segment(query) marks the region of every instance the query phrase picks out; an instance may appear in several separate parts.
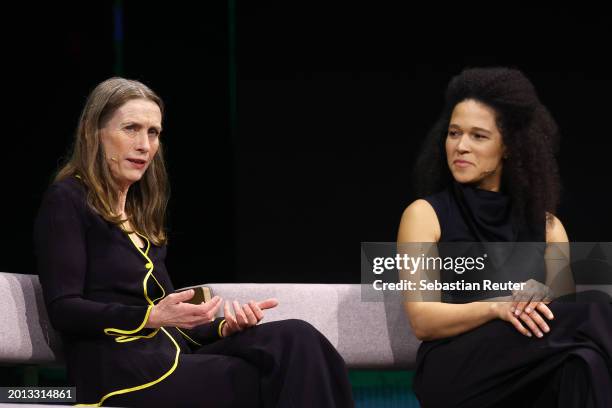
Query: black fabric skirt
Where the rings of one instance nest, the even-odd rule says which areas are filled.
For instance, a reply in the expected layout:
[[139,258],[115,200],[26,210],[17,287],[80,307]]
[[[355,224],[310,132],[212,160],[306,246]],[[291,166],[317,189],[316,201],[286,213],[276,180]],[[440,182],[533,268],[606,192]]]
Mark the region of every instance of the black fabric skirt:
[[555,300],[548,305],[554,316],[553,320],[545,319],[551,330],[541,338],[523,336],[508,322],[496,319],[468,332],[455,336],[422,343],[417,353],[417,368],[414,379],[414,390],[423,408],[476,407],[612,407],[612,306],[609,295],[598,291],[589,291]]

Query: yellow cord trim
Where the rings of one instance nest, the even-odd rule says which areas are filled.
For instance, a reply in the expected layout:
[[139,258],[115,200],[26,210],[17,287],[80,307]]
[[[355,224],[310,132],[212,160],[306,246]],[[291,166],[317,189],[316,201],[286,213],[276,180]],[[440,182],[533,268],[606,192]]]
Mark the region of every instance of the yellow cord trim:
[[[150,247],[150,242],[147,237],[137,232],[135,233],[143,238],[147,243],[147,247],[144,253],[132,240],[132,242],[135,247],[142,255],[148,262],[145,266],[149,269],[149,271],[146,276],[143,282],[143,288],[145,297],[150,304],[154,304],[154,302],[165,297],[166,293],[163,287],[156,278],[153,274],[154,264],[150,258],[149,259],[148,254]],[[146,282],[147,283],[149,277],[153,277],[156,283],[162,292],[161,296],[153,300],[148,297]]]
[[[139,326],[135,329],[131,330],[126,330],[111,328],[106,328],[104,329],[104,333],[108,335],[129,334],[135,333],[141,330],[145,325],[147,321],[151,311],[153,305],[149,305],[147,309],[147,311],[143,320]],[[111,331],[117,332],[115,333],[111,333]],[[123,336],[121,337],[125,337],[127,336]],[[141,336],[139,337],[143,337],[145,336]],[[118,341],[117,339],[114,340]]]
[[[149,275],[154,279],[158,286],[161,290],[162,291],[162,295],[161,296],[157,298],[152,300],[153,303],[157,302],[156,301],[161,299],[165,297],[165,291],[163,287],[152,273]],[[146,286],[145,289],[146,291]]]
[[120,342],[122,343],[140,339],[141,338],[151,338],[155,336],[160,329],[161,328],[157,328],[151,333],[147,335],[139,336],[121,336],[116,338],[115,340],[116,342]]
[[181,328],[175,327],[182,335],[195,344],[199,346],[203,346],[201,344],[194,340],[180,329]]
[[[150,312],[155,303],[154,302],[164,297],[166,293],[163,287],[155,277],[153,274],[154,264],[148,256],[148,254],[150,247],[150,241],[143,235],[136,232],[136,233],[147,241],[147,247],[144,253],[130,238],[130,240],[135,247],[148,262],[146,265],[149,269],[143,281],[143,292],[145,298],[149,304],[145,317],[139,327],[133,330],[125,330],[113,328],[105,328],[104,333],[108,335],[119,335],[132,334],[138,332],[145,326],[150,314]],[[147,284],[149,277],[152,277],[162,292],[162,296],[152,300],[148,297]],[[158,333],[159,328],[148,335],[140,336],[122,336],[115,338],[115,342],[127,342],[136,340],[142,338],[152,338]]]
[[134,387],[114,391],[105,395],[98,403],[94,404],[77,404],[74,406],[101,406],[104,401],[113,395],[117,395],[135,391],[143,389],[159,383],[173,373],[178,365],[178,363],[180,352],[180,348],[178,344],[174,339],[165,329],[166,328],[161,327],[161,329],[170,339],[174,344],[176,348],[176,353],[174,363],[172,367],[163,375],[157,379],[148,383]]
[[220,338],[223,338],[222,331],[223,326],[226,324],[226,320],[224,318],[220,323],[218,327],[218,334]]

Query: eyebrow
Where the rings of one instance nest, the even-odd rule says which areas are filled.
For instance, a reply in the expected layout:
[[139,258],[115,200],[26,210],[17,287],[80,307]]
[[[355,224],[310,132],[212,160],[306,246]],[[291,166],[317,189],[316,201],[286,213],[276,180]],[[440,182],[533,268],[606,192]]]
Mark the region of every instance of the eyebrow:
[[[134,121],[130,120],[130,121],[123,122],[119,125],[122,127],[126,125],[134,125],[142,126],[142,124],[136,121]],[[150,127],[157,129],[156,130],[161,133],[161,131],[164,129],[160,126],[153,125],[153,126]]]
[[[472,127],[473,130],[478,130],[483,131],[487,133],[492,133],[492,132],[486,129],[478,127]],[[455,124],[450,124],[449,127],[457,128],[461,129],[459,128],[461,127]]]

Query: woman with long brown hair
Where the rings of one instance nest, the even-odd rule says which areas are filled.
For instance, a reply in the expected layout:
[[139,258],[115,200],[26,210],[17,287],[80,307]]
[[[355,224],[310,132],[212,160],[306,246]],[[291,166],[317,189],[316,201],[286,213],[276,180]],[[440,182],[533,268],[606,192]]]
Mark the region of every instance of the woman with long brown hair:
[[51,323],[62,335],[70,383],[77,388],[77,401],[83,405],[186,407],[285,407],[349,407],[353,405],[346,367],[342,358],[325,337],[308,323],[294,319],[261,324],[265,309],[277,306],[275,298],[240,305],[236,302],[224,304],[224,318],[215,317],[224,302],[218,296],[200,305],[187,303],[193,295],[192,290],[176,293],[165,265],[167,236],[164,227],[169,191],[161,136],[164,104],[153,91],[140,82],[121,78],[112,78],[101,83],[91,92],[81,115],[71,156],[58,173],[45,195],[35,223],[34,239],[41,285]]

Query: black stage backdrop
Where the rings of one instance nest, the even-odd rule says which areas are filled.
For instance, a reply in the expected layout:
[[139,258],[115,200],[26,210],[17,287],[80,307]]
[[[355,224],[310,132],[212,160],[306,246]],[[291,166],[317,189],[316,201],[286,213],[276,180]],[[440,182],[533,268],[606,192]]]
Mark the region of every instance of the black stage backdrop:
[[163,134],[172,186],[169,225],[168,267],[176,287],[205,282],[289,282],[358,283],[360,241],[394,241],[401,212],[413,199],[409,174],[421,140],[441,110],[445,83],[466,66],[503,65],[521,68],[530,78],[562,129],[560,165],[565,189],[559,215],[572,241],[611,241],[608,195],[610,164],[608,119],[612,89],[611,70],[607,56],[612,30],[605,13],[592,9],[528,7],[499,10],[377,2],[366,6],[305,2],[214,2],[192,3],[83,2],[70,5],[61,2],[6,11],[3,33],[4,96],[2,173],[3,223],[0,272],[36,273],[31,241],[32,222],[49,179],[70,146],[80,111],[89,91],[99,82],[116,74],[144,81],[161,95],[167,105]]

